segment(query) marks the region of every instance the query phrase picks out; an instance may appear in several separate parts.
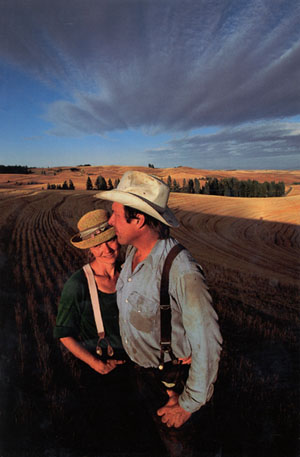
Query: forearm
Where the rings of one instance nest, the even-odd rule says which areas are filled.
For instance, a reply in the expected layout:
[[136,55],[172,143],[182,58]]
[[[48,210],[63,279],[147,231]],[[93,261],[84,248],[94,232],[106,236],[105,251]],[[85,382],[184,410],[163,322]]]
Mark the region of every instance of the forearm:
[[213,385],[216,380],[221,350],[222,339],[217,321],[217,316],[211,304],[211,298],[206,286],[199,274],[189,273],[182,278],[181,287],[182,295],[179,300],[182,304],[183,318],[183,323],[192,351],[192,361],[187,381],[184,390],[179,398],[179,403],[181,407],[190,412],[195,412],[209,400],[213,392]]
[[77,358],[84,362],[91,367],[94,368],[94,365],[97,360],[97,358],[92,354],[78,341],[75,338],[71,337],[63,337],[65,338],[60,338],[60,340],[65,347]]
[[69,351],[76,357],[84,362],[97,372],[101,374],[107,374],[111,371],[116,368],[117,365],[125,363],[122,361],[111,359],[106,362],[101,361],[101,360],[92,354],[78,341],[72,337],[65,337],[59,339]]

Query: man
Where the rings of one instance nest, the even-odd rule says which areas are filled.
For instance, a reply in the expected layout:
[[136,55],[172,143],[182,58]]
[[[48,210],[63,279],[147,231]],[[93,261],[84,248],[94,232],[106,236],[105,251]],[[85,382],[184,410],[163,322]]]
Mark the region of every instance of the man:
[[[112,201],[112,215],[108,222],[114,227],[120,244],[128,245],[126,259],[117,283],[117,299],[119,310],[120,328],[123,345],[130,358],[136,364],[140,387],[155,407],[158,399],[157,416],[164,425],[164,436],[167,436],[167,430],[180,428],[211,398],[213,391],[213,384],[216,380],[221,349],[222,339],[217,322],[217,316],[211,304],[211,299],[204,280],[202,269],[184,248],[173,260],[169,275],[169,292],[172,315],[171,320],[171,351],[164,353],[165,365],[161,359],[160,288],[163,265],[169,252],[178,242],[169,236],[169,228],[180,225],[167,205],[169,194],[169,187],[157,177],[136,171],[128,171],[122,177],[117,189],[98,193],[95,197]],[[168,372],[170,368],[181,375],[182,367],[186,367],[181,390],[173,387],[176,381],[170,383],[164,381],[164,371]],[[174,451],[172,455],[183,455],[178,451]],[[170,361],[175,358],[176,366]]]

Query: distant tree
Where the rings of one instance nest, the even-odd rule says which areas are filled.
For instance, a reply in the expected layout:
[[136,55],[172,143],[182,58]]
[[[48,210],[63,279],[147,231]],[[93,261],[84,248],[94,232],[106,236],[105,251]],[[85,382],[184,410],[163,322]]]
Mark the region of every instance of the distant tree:
[[219,182],[217,178],[214,178],[209,181],[210,193],[212,195],[218,195],[219,186]]
[[206,181],[203,188],[203,194],[209,195],[210,193],[210,188],[209,183],[210,182]]
[[93,190],[93,185],[90,177],[88,177],[86,183],[86,190]]
[[107,185],[107,190],[109,190],[113,189],[113,186],[112,181],[109,177]]
[[148,166],[150,168],[155,168],[154,165],[149,163]]
[[232,196],[237,197],[239,196],[239,183],[237,178],[232,178],[230,179],[231,183],[231,190]]
[[172,187],[172,179],[170,175],[169,175],[167,179],[167,184],[171,190]]
[[173,179],[173,183],[172,188],[173,192],[180,192],[181,188],[180,190],[180,187],[179,183],[175,180],[177,179]]
[[50,183],[47,184],[47,188],[49,191],[50,187]]
[[69,183],[69,190],[75,190],[75,187],[72,180],[70,178]]
[[189,179],[188,184],[188,193],[195,193],[194,187],[194,183],[193,179]]
[[240,183],[239,190],[239,196],[242,197],[246,197],[246,183],[245,181],[241,181]]
[[284,182],[280,181],[282,182],[278,182],[275,187],[275,196],[281,196],[285,195],[285,186]]
[[267,182],[265,182],[259,185],[259,196],[262,197],[266,197],[268,196],[269,186]]
[[115,178],[114,184],[114,188],[117,188],[118,184],[119,184],[120,180],[118,177],[116,180]]
[[181,191],[185,193],[187,193],[188,189],[187,182],[186,184],[186,180],[187,179],[183,178],[183,182]]
[[100,176],[97,177],[95,185],[96,185],[97,190],[107,190],[107,184],[105,178],[100,175]]
[[64,181],[63,185],[62,186],[63,191],[64,190],[68,190],[69,188],[67,181]]
[[196,194],[199,194],[200,192],[200,182],[198,178],[194,178],[194,190]]
[[222,195],[227,196],[231,197],[229,196],[231,196],[231,191],[230,186],[228,180],[229,179],[224,179],[223,182],[223,190],[224,194]]

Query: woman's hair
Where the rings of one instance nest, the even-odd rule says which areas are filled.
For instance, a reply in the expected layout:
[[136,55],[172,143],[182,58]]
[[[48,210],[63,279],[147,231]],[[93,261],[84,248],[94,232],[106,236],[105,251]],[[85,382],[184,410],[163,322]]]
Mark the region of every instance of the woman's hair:
[[95,257],[90,248],[88,248],[87,251],[87,263],[91,263],[95,258]]
[[142,214],[145,218],[145,219],[144,225],[147,225],[157,233],[159,237],[159,239],[167,239],[170,235],[170,230],[169,226],[166,225],[160,221],[149,215],[141,211],[134,208],[128,206],[124,206],[124,210],[125,216],[126,221],[129,222],[133,219],[137,219],[137,214]]

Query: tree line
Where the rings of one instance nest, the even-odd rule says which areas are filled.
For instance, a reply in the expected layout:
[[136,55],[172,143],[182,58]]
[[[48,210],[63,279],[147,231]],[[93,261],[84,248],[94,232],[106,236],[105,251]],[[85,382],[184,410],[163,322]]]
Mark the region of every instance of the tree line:
[[[183,179],[182,184],[168,176],[167,183],[171,192],[176,192],[198,194],[213,195],[235,197],[279,197],[285,195],[285,183],[281,181],[277,183],[273,181],[260,183],[255,180],[239,180],[233,177],[220,179],[209,177],[205,178]],[[117,187],[120,181],[119,179],[115,179],[114,184],[110,177],[107,181],[103,176],[99,175],[93,183],[89,175],[86,182],[86,190],[110,190]],[[47,189],[53,189],[74,190],[75,186],[70,178],[69,182],[66,181],[62,184],[48,184]],[[206,181],[201,187],[202,180]]]
[[99,175],[93,185],[92,181],[90,177],[87,178],[86,185],[86,189],[89,190],[110,190],[114,188],[116,188],[120,181],[119,179],[116,179],[113,184],[111,179],[109,178],[107,182],[106,180],[103,176]]
[[168,176],[167,183],[170,188],[171,192],[195,193],[197,194],[214,195],[234,197],[279,197],[285,195],[285,186],[284,182],[275,183],[274,181],[260,183],[255,180],[239,180],[235,177],[219,179],[210,177],[206,178],[205,184],[201,186],[200,181],[198,178],[183,180],[182,186],[174,179],[172,180],[171,176]]
[[0,165],[0,173],[3,174],[30,174],[33,172],[27,167],[29,166],[13,165],[4,166],[6,165]]
[[[235,177],[219,179],[209,177],[205,179],[205,184],[201,186],[200,179],[196,178],[186,180],[184,177],[182,184],[168,176],[167,180],[167,184],[170,188],[171,192],[194,193],[198,194],[213,195],[236,197],[277,197],[285,195],[285,186],[284,182],[275,183],[274,181],[261,183],[255,180],[239,180]],[[113,185],[111,178],[109,178],[107,182],[103,176],[97,176],[94,186],[90,177],[87,178],[86,187],[87,190],[110,190],[117,187],[120,180],[116,179]]]
[[52,184],[48,183],[47,185],[47,189],[53,190],[57,189],[58,190],[75,190],[75,187],[72,180],[70,178],[69,182],[65,181],[64,182],[63,184]]

